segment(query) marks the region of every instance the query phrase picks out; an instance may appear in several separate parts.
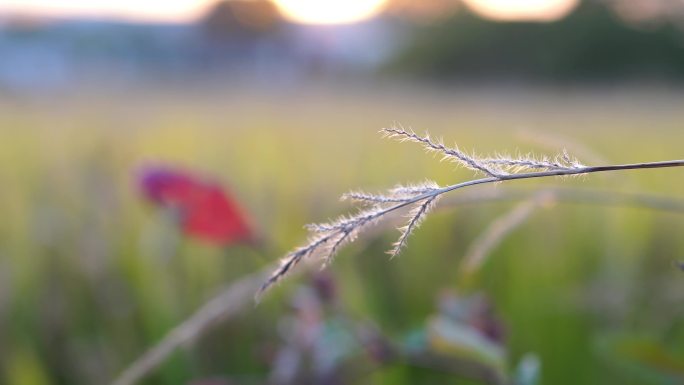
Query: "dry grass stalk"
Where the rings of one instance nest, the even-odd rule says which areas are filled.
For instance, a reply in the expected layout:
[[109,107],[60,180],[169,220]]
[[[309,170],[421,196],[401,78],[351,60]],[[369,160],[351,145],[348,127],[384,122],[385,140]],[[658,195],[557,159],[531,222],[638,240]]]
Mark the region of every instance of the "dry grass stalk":
[[514,230],[524,223],[537,208],[550,199],[554,199],[553,192],[549,191],[541,191],[530,199],[522,202],[515,206],[509,211],[492,222],[471,245],[465,255],[461,263],[461,268],[459,272],[463,278],[469,277],[476,273],[481,267],[492,250],[496,247]]
[[451,191],[477,185],[522,179],[540,178],[558,176],[568,176],[622,170],[659,168],[684,166],[684,160],[600,166],[585,166],[565,152],[553,158],[528,156],[522,157],[497,156],[492,158],[483,158],[467,154],[456,147],[447,147],[440,141],[435,141],[428,135],[421,136],[412,131],[397,126],[380,130],[387,137],[421,144],[427,151],[441,154],[443,160],[448,160],[485,175],[485,177],[443,187],[439,187],[431,182],[418,186],[399,186],[379,195],[356,192],[346,194],[343,198],[362,201],[367,207],[350,216],[344,216],[333,222],[306,226],[312,234],[307,244],[294,250],[283,258],[280,265],[263,284],[256,295],[257,299],[266,291],[285,277],[305,258],[317,257],[322,259],[324,265],[330,263],[341,247],[353,241],[363,230],[402,208],[413,207],[406,226],[400,228],[401,236],[389,253],[395,257],[405,244],[409,235],[418,226],[438,197]]
[[273,266],[243,277],[227,287],[218,295],[207,302],[189,318],[174,328],[158,343],[151,348],[118,376],[111,384],[116,385],[132,385],[137,383],[148,374],[156,369],[178,347],[191,343],[196,339],[212,325],[236,314],[249,303],[251,303],[250,299],[273,268]]
[[528,189],[506,188],[496,186],[496,188],[466,193],[446,199],[440,204],[439,208],[445,208],[475,204],[484,204],[500,202],[517,202],[533,198],[538,192],[549,193],[554,201],[573,204],[585,204],[606,207],[639,208],[678,214],[684,213],[684,199],[645,193],[636,193],[587,188],[559,187],[545,186],[533,192]]

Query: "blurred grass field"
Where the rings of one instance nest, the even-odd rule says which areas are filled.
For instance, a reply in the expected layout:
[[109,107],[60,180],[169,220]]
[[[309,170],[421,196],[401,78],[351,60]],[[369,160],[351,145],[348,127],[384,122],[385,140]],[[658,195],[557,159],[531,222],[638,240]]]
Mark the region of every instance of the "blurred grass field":
[[[396,122],[484,153],[492,151],[554,153],[566,146],[580,158],[591,152],[613,163],[681,159],[684,140],[682,93],[628,88],[615,90],[484,88],[447,91],[405,86],[368,90],[351,87],[261,90],[217,86],[212,90],[162,86],[131,91],[85,89],[31,98],[7,94],[0,96],[0,285],[0,383],[16,385],[97,384],[106,383],[225,284],[276,259],[305,238],[303,224],[327,219],[350,209],[337,196],[355,187],[375,191],[398,183],[433,179],[442,184],[463,180],[471,175],[425,154],[419,147],[380,139],[378,129]],[[643,209],[559,203],[538,211],[492,252],[476,287],[490,295],[506,325],[513,361],[530,351],[540,355],[544,384],[676,384],[684,372],[684,275],[673,263],[684,258],[684,215]],[[457,264],[471,243],[493,219],[507,211],[512,202],[442,209],[419,229],[400,258],[389,261],[384,252],[398,234],[389,227],[376,238],[344,250],[331,267],[346,306],[393,337],[421,327],[435,308],[436,296],[446,288],[457,288]],[[142,199],[135,186],[135,169],[149,163],[176,164],[222,181],[239,198],[269,246],[267,253],[240,247],[223,250],[186,239],[174,244],[175,231]],[[300,275],[279,286],[258,306],[215,328],[195,345],[173,355],[145,384],[183,384],[199,378],[226,377],[245,384],[262,383],[269,369],[265,358],[278,342],[278,320],[289,310],[290,296],[303,279]],[[512,182],[520,188],[557,185],[684,197],[681,169],[665,169],[552,180]],[[451,379],[422,369],[389,367],[359,381],[370,384],[451,384]],[[613,341],[644,347],[650,366],[625,357]]]

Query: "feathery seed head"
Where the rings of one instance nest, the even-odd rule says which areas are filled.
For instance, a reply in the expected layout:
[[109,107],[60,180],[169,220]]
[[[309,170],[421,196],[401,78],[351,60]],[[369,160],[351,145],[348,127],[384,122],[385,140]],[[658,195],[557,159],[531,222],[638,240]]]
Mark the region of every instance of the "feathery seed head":
[[412,130],[394,126],[380,130],[384,137],[417,143],[423,146],[426,151],[441,154],[443,160],[451,161],[474,171],[485,174],[487,178],[457,184],[443,188],[431,181],[413,185],[398,185],[381,194],[373,194],[360,191],[353,191],[342,195],[341,199],[359,202],[367,206],[354,214],[340,217],[327,223],[315,223],[304,226],[312,233],[308,243],[296,249],[284,257],[280,265],[262,286],[258,296],[286,276],[297,265],[304,259],[314,257],[322,259],[324,266],[328,265],[343,246],[354,241],[365,228],[389,216],[399,209],[406,207],[412,207],[407,216],[408,222],[400,229],[400,236],[388,253],[393,257],[399,254],[406,244],[408,238],[421,224],[442,194],[466,186],[483,183],[500,182],[505,180],[531,176],[523,173],[557,171],[559,175],[570,175],[581,174],[585,167],[575,159],[569,156],[566,151],[552,159],[547,157],[537,158],[531,155],[513,157],[500,155],[490,158],[483,158],[465,153],[457,147],[446,147],[441,140],[434,140],[427,134],[421,137]]

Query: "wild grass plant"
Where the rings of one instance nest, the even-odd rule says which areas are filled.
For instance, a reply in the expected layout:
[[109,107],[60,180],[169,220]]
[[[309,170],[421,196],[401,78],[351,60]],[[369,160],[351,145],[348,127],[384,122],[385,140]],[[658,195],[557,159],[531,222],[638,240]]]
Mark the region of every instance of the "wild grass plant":
[[400,209],[411,207],[411,211],[407,214],[408,222],[400,230],[400,236],[388,253],[393,257],[397,256],[405,246],[410,235],[421,223],[443,194],[456,190],[476,185],[523,179],[582,175],[600,172],[641,169],[676,167],[684,166],[684,160],[677,160],[619,165],[585,166],[565,152],[552,158],[546,157],[537,158],[531,155],[515,157],[504,155],[487,158],[467,154],[456,147],[451,148],[446,146],[440,141],[432,140],[429,135],[421,136],[410,130],[394,127],[380,130],[385,136],[403,141],[408,141],[420,144],[428,151],[440,155],[442,159],[452,162],[478,173],[484,174],[484,178],[472,180],[442,187],[431,181],[416,185],[403,186],[399,185],[382,194],[371,194],[363,192],[351,192],[342,196],[342,200],[352,200],[365,203],[369,208],[360,210],[357,214],[341,217],[334,222],[306,225],[307,229],[313,234],[309,242],[286,256],[279,267],[260,288],[259,295],[283,278],[303,259],[312,257],[322,259],[324,265],[328,265],[342,246],[354,240],[366,227],[374,224]]

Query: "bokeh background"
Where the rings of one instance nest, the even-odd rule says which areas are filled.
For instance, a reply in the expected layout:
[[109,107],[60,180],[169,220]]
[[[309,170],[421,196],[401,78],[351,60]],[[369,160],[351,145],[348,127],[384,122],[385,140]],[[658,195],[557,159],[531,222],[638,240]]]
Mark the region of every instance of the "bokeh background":
[[[682,158],[684,135],[684,3],[672,0],[181,0],[0,0],[0,383],[14,385],[105,384],[227,284],[266,266],[306,238],[302,224],[325,220],[350,210],[337,196],[356,187],[375,192],[395,184],[430,179],[446,185],[472,176],[413,147],[380,139],[377,130],[395,123],[432,133],[469,150],[554,154],[565,148],[588,164],[639,162]],[[178,350],[141,382],[145,384],[476,384],[458,364],[464,359],[518,375],[516,384],[533,384],[523,374],[540,367],[539,384],[684,384],[684,273],[676,266],[684,257],[683,171],[670,169],[626,172],[569,179],[518,182],[472,191],[477,196],[494,191],[512,198],[494,202],[446,205],[427,220],[400,258],[390,260],[384,253],[398,234],[386,225],[343,252],[325,272],[295,275],[267,295],[262,302],[217,325],[192,344]],[[138,179],[141,171],[160,164],[224,186],[253,227],[258,243],[215,244],[182,233],[175,214],[147,199]],[[531,191],[562,185],[571,199],[547,199],[491,251],[481,271],[465,285],[458,265],[478,235]],[[637,207],[631,193],[669,201],[665,207]],[[394,359],[377,337],[420,360]],[[462,322],[462,313],[478,313],[479,323]],[[484,339],[459,338],[474,331],[489,331]]]

